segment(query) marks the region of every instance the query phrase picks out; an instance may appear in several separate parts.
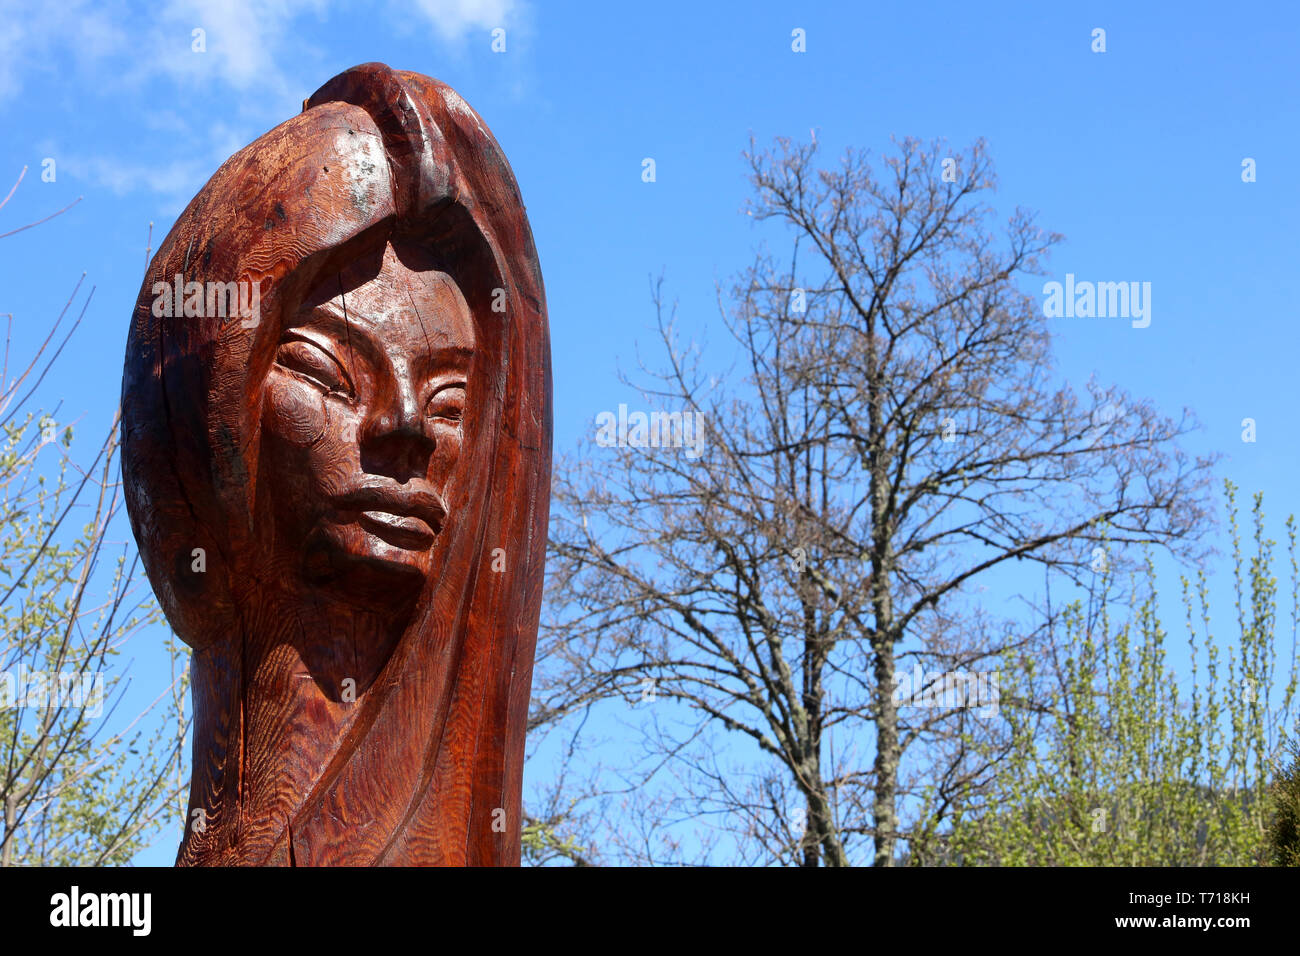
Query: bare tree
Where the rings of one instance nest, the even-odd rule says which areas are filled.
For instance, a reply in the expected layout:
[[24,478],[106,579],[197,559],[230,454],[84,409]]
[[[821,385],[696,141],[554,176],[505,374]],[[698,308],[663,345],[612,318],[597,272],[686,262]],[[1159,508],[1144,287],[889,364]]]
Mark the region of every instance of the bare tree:
[[[646,750],[615,786],[639,794],[649,776],[676,767],[677,817],[719,818],[738,859],[834,865],[897,862],[902,800],[915,798],[930,829],[962,789],[978,785],[987,766],[965,742],[977,717],[968,684],[963,706],[911,706],[922,692],[952,695],[940,677],[901,695],[918,663],[922,675],[992,668],[1005,651],[1034,643],[980,609],[974,591],[991,573],[1023,561],[1077,578],[1127,563],[1134,544],[1191,550],[1210,515],[1206,502],[1209,460],[1188,458],[1176,441],[1196,424],[1187,411],[1175,422],[1120,390],[1091,383],[1082,396],[1062,382],[1051,364],[1049,320],[1017,283],[1041,272],[1043,256],[1058,240],[1019,208],[996,237],[985,195],[995,181],[982,141],[960,154],[905,139],[877,175],[866,152],[849,151],[836,166],[817,166],[818,146],[781,140],[773,149],[746,153],[754,195],[748,213],[782,228],[792,238],[784,265],[763,251],[718,304],[743,369],[743,382],[704,373],[700,350],[681,347],[659,284],[653,294],[667,365],[636,381],[651,414],[597,434],[598,442],[556,466],[547,614],[535,684],[534,724],[550,728],[610,697],[634,701],[648,689],[671,708],[642,721]],[[610,847],[621,839],[613,826],[576,842]],[[729,762],[715,749],[726,739],[749,740]],[[623,847],[619,859],[654,860],[657,850]],[[696,414],[706,423],[707,441],[689,448]]]

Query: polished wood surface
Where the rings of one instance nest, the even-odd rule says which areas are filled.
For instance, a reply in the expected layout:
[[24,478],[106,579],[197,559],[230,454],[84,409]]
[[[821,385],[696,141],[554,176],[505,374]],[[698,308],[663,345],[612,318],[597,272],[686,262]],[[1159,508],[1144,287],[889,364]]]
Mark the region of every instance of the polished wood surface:
[[178,865],[517,865],[524,734],[543,573],[550,473],[551,387],[546,307],[539,263],[515,177],[483,120],[448,86],[421,75],[365,63],[329,81],[295,115],[228,159],[187,207],[154,257],[133,314],[123,380],[124,474],[131,522],[155,591],[174,629],[193,648],[194,756],[189,813]]

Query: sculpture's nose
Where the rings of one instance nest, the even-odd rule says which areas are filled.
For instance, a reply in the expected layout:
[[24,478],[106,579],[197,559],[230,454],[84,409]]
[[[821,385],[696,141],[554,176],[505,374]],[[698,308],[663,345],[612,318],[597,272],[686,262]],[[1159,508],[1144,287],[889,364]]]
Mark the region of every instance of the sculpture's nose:
[[436,444],[428,427],[413,378],[402,368],[388,379],[373,403],[360,436],[362,469],[367,473],[385,475],[403,484],[412,477],[425,478]]

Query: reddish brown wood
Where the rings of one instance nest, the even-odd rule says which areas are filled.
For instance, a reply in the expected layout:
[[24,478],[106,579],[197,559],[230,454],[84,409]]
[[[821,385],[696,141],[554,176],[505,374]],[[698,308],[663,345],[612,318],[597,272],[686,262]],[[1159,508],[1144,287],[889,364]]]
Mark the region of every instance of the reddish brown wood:
[[[514,175],[483,120],[449,86],[372,62],[347,71],[324,85],[295,116],[229,158],[188,206],[154,258],[134,311],[122,384],[124,473],[131,522],[153,587],[174,629],[193,648],[194,751],[190,814],[177,864],[518,864],[523,743],[543,574],[551,450],[551,381],[546,309],[538,259]],[[217,314],[224,294],[193,296],[193,283],[238,283],[251,316]]]

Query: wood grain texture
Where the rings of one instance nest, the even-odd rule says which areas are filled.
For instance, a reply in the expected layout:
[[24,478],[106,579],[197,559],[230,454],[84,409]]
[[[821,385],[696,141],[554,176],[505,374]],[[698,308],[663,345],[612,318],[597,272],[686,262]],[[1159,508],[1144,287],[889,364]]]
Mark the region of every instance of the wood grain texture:
[[[123,379],[123,465],[130,519],[153,587],[174,629],[193,648],[194,750],[189,817],[178,865],[517,865],[523,745],[543,576],[552,435],[549,339],[542,276],[522,200],[504,154],[480,117],[453,90],[431,78],[372,63],[350,69],[327,83],[291,118],[227,160],[183,212],[150,265],[132,318]],[[233,288],[258,309],[232,315],[222,295]]]

